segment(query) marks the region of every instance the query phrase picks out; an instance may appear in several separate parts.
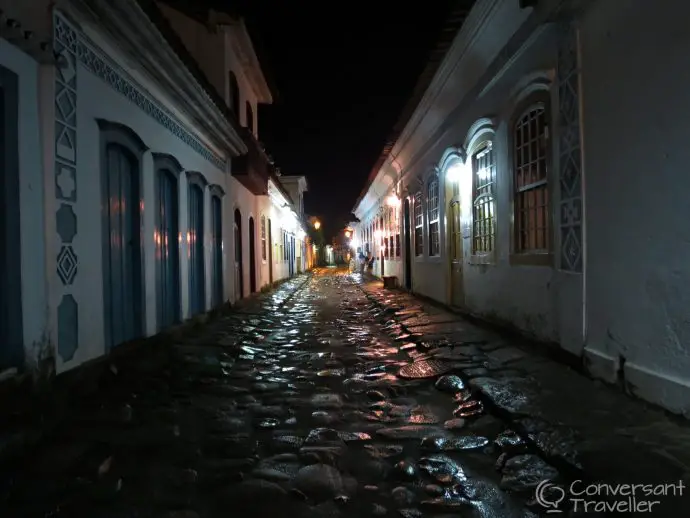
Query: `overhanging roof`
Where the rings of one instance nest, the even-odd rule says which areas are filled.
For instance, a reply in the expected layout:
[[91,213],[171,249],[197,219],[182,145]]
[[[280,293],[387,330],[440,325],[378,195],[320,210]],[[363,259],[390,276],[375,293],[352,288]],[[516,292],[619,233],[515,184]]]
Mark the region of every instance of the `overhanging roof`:
[[410,97],[406,103],[384,145],[382,150],[369,175],[364,186],[353,207],[353,212],[355,212],[388,158],[397,141],[431,83],[437,71],[451,47],[456,35],[462,27],[468,15],[476,0],[455,0],[443,24],[437,41],[429,56],[425,67],[419,77]]

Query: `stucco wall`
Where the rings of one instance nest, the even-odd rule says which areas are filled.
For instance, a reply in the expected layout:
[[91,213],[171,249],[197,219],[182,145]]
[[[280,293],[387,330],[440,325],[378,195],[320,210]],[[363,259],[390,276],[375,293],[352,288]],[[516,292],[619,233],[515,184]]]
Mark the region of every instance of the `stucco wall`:
[[586,311],[588,328],[587,349],[600,375],[613,379],[620,358],[625,360],[624,371],[626,378],[638,394],[673,410],[688,412],[690,404],[690,349],[690,320],[687,315],[690,304],[690,227],[687,222],[687,165],[690,161],[687,137],[690,132],[690,107],[686,101],[690,80],[687,73],[687,57],[690,52],[690,36],[686,22],[690,14],[690,3],[660,0],[652,4],[639,0],[619,3],[598,2],[581,21],[585,173],[586,177],[587,269]]
[[[228,201],[228,195],[234,187],[224,169],[177,136],[147,110],[150,105],[134,102],[117,91],[114,83],[99,76],[83,60],[78,60],[76,66],[76,98],[77,102],[76,131],[76,167],[75,182],[76,198],[72,206],[76,217],[77,231],[71,244],[78,261],[78,269],[68,289],[76,302],[78,310],[78,346],[73,356],[66,359],[58,353],[57,364],[58,371],[66,370],[105,353],[103,273],[101,175],[101,135],[97,119],[121,124],[132,130],[149,149],[143,155],[141,164],[143,221],[142,226],[142,238],[145,302],[145,335],[153,335],[157,330],[156,313],[154,221],[154,176],[153,153],[165,153],[173,156],[182,166],[183,171],[193,171],[200,173],[208,183],[220,186],[227,193],[223,198],[223,252],[225,300],[233,294],[232,277],[228,273],[232,252],[232,208]],[[179,177],[179,227],[182,238],[180,246],[180,288],[183,319],[189,316],[189,267],[186,232],[188,225],[188,181],[184,172]],[[211,267],[210,194],[207,186],[204,198],[204,255],[206,283],[206,308],[211,309]],[[89,45],[90,49],[98,53],[101,46],[108,48],[108,56],[101,55],[112,64],[124,62],[113,44],[103,40]],[[159,90],[143,78],[136,81],[120,69],[119,76],[140,92]],[[180,120],[180,124],[205,146],[204,137],[191,127],[188,122]],[[178,113],[161,94],[150,100]],[[61,296],[56,289],[51,298],[54,312]],[[53,253],[57,254],[60,247],[58,240],[54,243]]]
[[35,60],[3,39],[0,39],[0,66],[16,76],[18,100],[17,116],[20,225],[21,240],[20,244],[21,266],[22,327],[26,361],[30,366],[38,356],[48,353],[54,339],[50,333],[45,260],[45,230],[43,156],[39,114],[39,78],[43,72]]

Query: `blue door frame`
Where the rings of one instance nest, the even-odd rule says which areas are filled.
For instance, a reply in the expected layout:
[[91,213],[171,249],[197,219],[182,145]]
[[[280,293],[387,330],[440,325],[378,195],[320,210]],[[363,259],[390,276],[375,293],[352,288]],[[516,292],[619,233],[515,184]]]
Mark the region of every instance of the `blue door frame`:
[[211,206],[212,246],[212,284],[213,306],[216,307],[222,304],[224,300],[223,291],[222,242],[223,231],[222,228],[222,202],[220,197],[213,195],[211,198]]
[[0,134],[0,165],[2,172],[0,179],[0,371],[9,367],[24,368],[24,359],[21,283],[20,221],[19,190],[18,143],[18,83],[16,74],[0,66],[0,123],[2,127]]
[[204,256],[204,195],[202,187],[195,183],[190,183],[189,188],[189,259],[190,275],[189,280],[190,290],[190,311],[191,315],[196,315],[205,311],[205,279]]
[[104,273],[107,286],[106,301],[106,310],[109,341],[108,346],[113,347],[140,337],[142,333],[143,323],[141,292],[141,276],[140,213],[139,162],[130,150],[118,143],[110,143],[106,150],[106,201],[105,205],[107,234],[103,237],[108,241],[107,265]]
[[179,275],[179,211],[178,178],[171,168],[165,167],[157,169],[156,182],[156,276],[157,298],[157,319],[159,331],[180,322],[181,313]]

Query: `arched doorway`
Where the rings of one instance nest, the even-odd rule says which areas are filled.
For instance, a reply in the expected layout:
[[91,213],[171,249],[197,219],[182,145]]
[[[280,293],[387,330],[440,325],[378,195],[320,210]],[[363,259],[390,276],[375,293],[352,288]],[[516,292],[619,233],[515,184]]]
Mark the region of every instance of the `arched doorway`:
[[212,288],[213,308],[222,304],[224,300],[223,271],[223,253],[222,248],[223,242],[222,201],[220,197],[215,194],[211,196],[211,222],[212,244],[211,256],[212,266]]
[[242,230],[241,219],[241,213],[239,209],[236,209],[234,213],[234,234],[235,256],[235,285],[236,301],[242,298],[244,294],[243,285],[243,264],[242,260],[243,254],[241,228]]
[[256,266],[255,243],[255,227],[254,218],[250,216],[249,221],[249,258],[250,262],[249,266],[250,274],[250,293],[256,292]]
[[189,197],[189,227],[190,241],[189,246],[190,284],[190,307],[191,315],[203,313],[206,309],[206,298],[204,252],[204,193],[200,184],[190,182],[188,195]]
[[410,203],[409,198],[406,197],[404,201],[404,226],[403,230],[404,236],[404,281],[406,289],[411,290],[412,288],[411,250],[411,232],[410,209]]
[[464,306],[463,274],[463,247],[460,216],[460,202],[458,198],[453,198],[448,207],[448,227],[447,234],[449,246],[450,276],[451,280],[450,285],[450,302],[452,306],[460,307]]
[[105,274],[106,288],[106,330],[108,347],[113,347],[141,336],[143,328],[142,313],[142,294],[140,232],[140,204],[139,161],[129,147],[118,143],[109,143],[106,148],[106,161],[104,198],[106,202],[105,227],[108,236]]
[[173,173],[173,169],[161,159],[157,173],[157,189],[156,224],[158,237],[157,242],[157,306],[158,313],[157,318],[159,331],[175,324],[180,320],[179,268],[178,211],[178,176]]

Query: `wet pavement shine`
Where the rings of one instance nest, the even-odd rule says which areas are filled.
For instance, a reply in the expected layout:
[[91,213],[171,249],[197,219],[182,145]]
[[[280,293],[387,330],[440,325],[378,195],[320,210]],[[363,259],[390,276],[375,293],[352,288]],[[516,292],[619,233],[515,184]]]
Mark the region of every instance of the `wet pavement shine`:
[[[407,518],[460,516],[506,518],[536,516],[545,510],[534,501],[535,487],[542,481],[564,482],[578,475],[567,464],[545,454],[523,426],[518,430],[495,403],[487,399],[476,380],[488,380],[485,351],[493,348],[473,330],[466,327],[463,342],[409,331],[414,325],[463,326],[445,314],[429,315],[412,303],[398,303],[387,294],[366,289],[360,276],[340,270],[324,269],[288,281],[271,294],[261,295],[185,335],[182,339],[118,367],[114,363],[97,396],[78,406],[68,420],[38,445],[12,474],[3,474],[0,498],[0,517],[148,517],[187,518],[280,516],[306,518],[401,516]],[[520,395],[510,400],[520,405]]]

